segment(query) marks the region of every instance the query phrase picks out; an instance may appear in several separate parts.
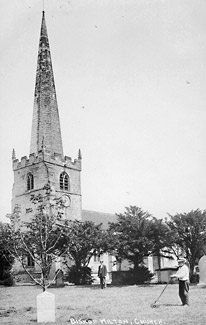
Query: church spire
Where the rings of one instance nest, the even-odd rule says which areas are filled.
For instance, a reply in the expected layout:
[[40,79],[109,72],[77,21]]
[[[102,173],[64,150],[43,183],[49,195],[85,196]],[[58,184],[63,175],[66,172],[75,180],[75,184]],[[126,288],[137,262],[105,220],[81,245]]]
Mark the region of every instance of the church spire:
[[63,155],[63,149],[60,124],[56,94],[51,58],[48,35],[46,26],[45,15],[44,10],[42,13],[42,19],[40,37],[38,55],[36,77],[34,100],[33,116],[32,125],[31,141],[30,146],[30,153],[38,153],[42,148],[42,140],[44,143],[44,147],[46,151],[52,155],[55,153]]

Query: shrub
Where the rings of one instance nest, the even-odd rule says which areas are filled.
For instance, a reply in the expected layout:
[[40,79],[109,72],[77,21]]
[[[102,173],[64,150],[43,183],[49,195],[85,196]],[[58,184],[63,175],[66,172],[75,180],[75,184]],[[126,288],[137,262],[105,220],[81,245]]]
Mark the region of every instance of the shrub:
[[87,285],[92,283],[93,281],[91,274],[91,268],[87,267],[82,267],[78,268],[74,265],[69,268],[68,275],[66,276],[66,280],[70,282],[70,283],[74,283],[76,285]]
[[129,284],[142,284],[150,282],[152,277],[155,275],[149,271],[148,268],[142,265],[143,266],[139,266],[133,269],[130,269],[131,279],[131,283]]
[[0,284],[12,286],[14,283],[13,276],[11,273],[12,267],[14,263],[14,257],[13,257],[8,249],[9,244],[8,225],[1,222],[0,223]]
[[199,283],[199,274],[195,273],[191,275],[190,280],[191,283]]
[[8,271],[9,272],[4,272],[4,274],[3,278],[0,282],[1,285],[9,286],[13,286],[14,284],[14,279],[11,273]]
[[149,271],[147,267],[143,266],[140,266],[135,268],[130,268],[130,270],[126,271],[113,271],[112,274],[112,284],[117,285],[129,285],[140,284],[149,283],[154,275]]

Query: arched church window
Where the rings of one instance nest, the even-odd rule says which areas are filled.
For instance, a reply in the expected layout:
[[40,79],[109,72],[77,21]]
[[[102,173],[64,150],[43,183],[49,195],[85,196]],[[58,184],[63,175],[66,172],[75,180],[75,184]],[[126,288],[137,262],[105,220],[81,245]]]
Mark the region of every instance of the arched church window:
[[34,267],[35,265],[34,260],[28,253],[27,258],[27,266],[30,267]]
[[68,192],[69,188],[69,177],[67,173],[65,172],[64,172],[60,174],[60,189],[63,190],[67,190]]
[[32,174],[30,172],[27,176],[27,189],[28,191],[33,189],[34,187],[34,178]]

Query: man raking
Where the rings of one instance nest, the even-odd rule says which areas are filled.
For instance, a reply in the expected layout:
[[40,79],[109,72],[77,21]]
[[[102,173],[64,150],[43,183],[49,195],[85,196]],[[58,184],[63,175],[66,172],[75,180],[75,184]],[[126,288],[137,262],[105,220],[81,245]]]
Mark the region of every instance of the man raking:
[[178,271],[170,276],[172,278],[178,278],[179,282],[179,296],[182,302],[182,305],[188,307],[189,305],[189,269],[187,265],[184,263],[186,263],[186,259],[185,258],[181,258],[178,260],[178,264],[179,268]]

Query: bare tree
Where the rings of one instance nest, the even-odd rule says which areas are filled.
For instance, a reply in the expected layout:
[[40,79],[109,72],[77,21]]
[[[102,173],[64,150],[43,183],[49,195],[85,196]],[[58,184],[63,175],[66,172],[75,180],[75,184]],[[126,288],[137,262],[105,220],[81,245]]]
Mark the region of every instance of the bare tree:
[[[33,215],[27,222],[22,221],[19,210],[14,208],[14,212],[10,216],[11,222],[7,230],[7,234],[9,237],[8,245],[7,249],[21,264],[26,273],[30,276],[32,280],[43,288],[43,292],[51,283],[48,279],[52,264],[56,261],[57,257],[63,256],[61,255],[67,250],[62,241],[64,228],[68,226],[69,221],[63,218],[63,203],[60,199],[54,198],[52,201],[49,195],[44,197],[40,194],[36,196],[31,196],[31,200],[35,207]],[[41,273],[41,279],[37,279],[27,267],[26,262],[26,257],[29,257],[33,262],[35,266]]]

